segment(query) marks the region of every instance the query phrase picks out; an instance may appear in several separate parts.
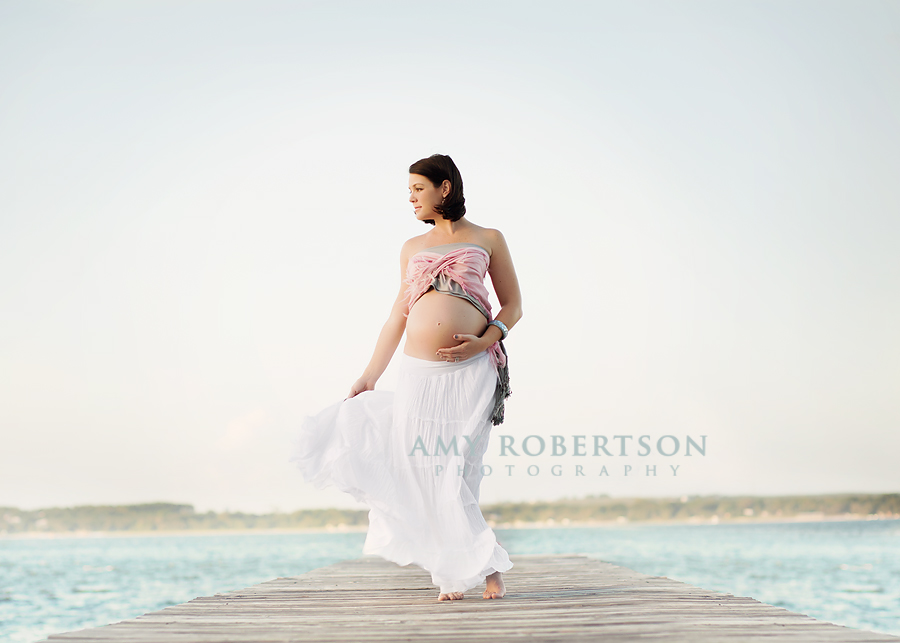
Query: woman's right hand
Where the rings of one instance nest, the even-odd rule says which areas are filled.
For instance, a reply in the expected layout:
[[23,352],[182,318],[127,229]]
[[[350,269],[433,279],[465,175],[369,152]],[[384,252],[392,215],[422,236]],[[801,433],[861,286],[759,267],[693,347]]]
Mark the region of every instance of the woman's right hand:
[[370,380],[364,376],[356,381],[352,386],[346,400],[356,396],[361,392],[374,390],[375,385],[375,381]]

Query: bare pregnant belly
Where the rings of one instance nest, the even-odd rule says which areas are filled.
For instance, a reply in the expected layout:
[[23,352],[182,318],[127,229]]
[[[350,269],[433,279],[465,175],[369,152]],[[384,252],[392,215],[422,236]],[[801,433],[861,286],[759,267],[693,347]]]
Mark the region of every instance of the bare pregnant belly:
[[435,352],[440,348],[447,348],[459,345],[462,341],[453,339],[453,334],[469,334],[481,336],[486,329],[487,321],[482,313],[469,302],[462,298],[441,293],[431,290],[417,300],[408,314],[406,326],[406,342],[404,348],[404,353],[416,358],[433,361],[440,361]]

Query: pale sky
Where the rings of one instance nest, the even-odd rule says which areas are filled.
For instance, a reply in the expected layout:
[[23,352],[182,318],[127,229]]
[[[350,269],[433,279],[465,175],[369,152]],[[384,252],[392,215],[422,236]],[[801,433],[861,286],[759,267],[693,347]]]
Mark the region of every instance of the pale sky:
[[[462,172],[469,220],[504,232],[521,282],[525,315],[508,337],[512,389],[505,423],[492,431],[481,503],[586,496],[662,496],[900,491],[900,192],[900,3],[887,2],[470,2],[14,2],[0,7],[0,506],[37,507],[161,501],[191,503],[198,509],[260,511],[360,506],[343,493],[312,489],[286,459],[302,418],[342,399],[367,363],[398,287],[400,245],[425,230],[408,204],[408,165],[433,153],[450,154]],[[706,437],[706,456],[618,456],[500,457],[500,436],[557,435],[612,435]],[[393,362],[377,388],[391,390],[396,373]]]

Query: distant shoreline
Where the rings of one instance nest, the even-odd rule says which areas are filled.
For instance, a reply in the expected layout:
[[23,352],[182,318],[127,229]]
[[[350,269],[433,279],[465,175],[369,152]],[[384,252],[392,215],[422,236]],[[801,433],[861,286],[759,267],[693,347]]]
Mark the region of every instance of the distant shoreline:
[[[604,495],[575,499],[487,504],[480,507],[487,525],[496,529],[572,527],[577,528],[611,528],[624,525],[691,525],[789,523],[816,521],[871,520],[900,518],[900,493],[874,494],[847,493],[815,496],[683,496],[667,498],[614,498]],[[193,505],[164,502],[130,505],[88,505],[28,510],[0,506],[0,538],[27,538],[234,534],[351,533],[368,531],[368,509],[305,509],[288,513],[250,514],[242,512],[197,512]]]
[[[900,520],[900,515],[886,516],[854,514],[823,515],[817,512],[785,517],[774,516],[760,517],[704,518],[677,520],[649,520],[551,521],[499,523],[489,520],[488,524],[493,530],[523,529],[594,528],[598,527],[615,528],[655,525],[661,526],[702,525],[712,526],[744,524],[785,524],[819,522],[880,521]],[[151,530],[145,531],[131,530],[55,532],[43,532],[35,531],[0,534],[1,540],[92,538],[149,537],[236,535],[310,534],[365,533],[369,525],[337,526],[301,528],[184,529],[180,530]]]

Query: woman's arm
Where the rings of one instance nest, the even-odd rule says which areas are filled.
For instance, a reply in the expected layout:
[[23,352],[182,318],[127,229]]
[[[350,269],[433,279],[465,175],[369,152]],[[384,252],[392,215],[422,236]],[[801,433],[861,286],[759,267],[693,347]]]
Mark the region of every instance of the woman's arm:
[[[501,308],[494,318],[504,323],[510,331],[523,315],[521,294],[517,277],[513,264],[510,252],[504,237],[498,230],[488,230],[491,234],[491,245],[492,251],[489,272],[494,290],[497,295]],[[494,326],[489,326],[483,337],[491,332],[491,338],[489,345],[500,339],[502,334],[500,330]]]
[[[493,286],[501,307],[495,318],[505,324],[509,331],[523,317],[521,293],[509,249],[501,232],[489,228],[486,232],[490,242],[491,252],[489,272]],[[462,344],[454,347],[438,349],[438,354],[444,359],[453,360],[456,356],[463,360],[474,356],[488,348],[502,337],[502,330],[490,324],[481,336],[462,334],[456,335],[455,339],[464,340]]]
[[376,383],[387,367],[401,340],[406,324],[406,293],[405,274],[409,256],[408,241],[401,250],[401,272],[400,289],[389,316],[381,331],[372,357],[362,376],[353,384],[348,395],[348,399],[354,397],[361,392],[374,389]]

